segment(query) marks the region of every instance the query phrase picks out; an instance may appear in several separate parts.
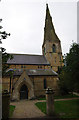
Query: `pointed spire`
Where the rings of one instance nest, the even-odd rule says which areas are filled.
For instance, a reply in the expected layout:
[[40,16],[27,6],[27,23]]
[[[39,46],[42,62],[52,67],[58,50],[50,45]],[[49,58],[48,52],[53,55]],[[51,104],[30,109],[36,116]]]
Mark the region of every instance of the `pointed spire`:
[[49,9],[48,4],[46,4],[46,19],[52,18],[51,19],[53,18],[51,17]]
[[48,4],[46,4],[46,18],[47,20],[49,15],[50,17],[50,12],[48,6]]
[[50,41],[54,42],[55,41],[59,41],[59,39],[55,32],[54,26],[52,22],[52,17],[51,17],[49,9],[48,4],[46,4],[46,16],[45,21],[44,34],[44,41],[43,45],[46,41]]
[[52,17],[51,17],[49,9],[48,4],[46,4],[46,13],[45,24],[45,28],[46,26],[47,22],[49,27],[50,25],[50,29],[51,28],[55,31],[52,21]]

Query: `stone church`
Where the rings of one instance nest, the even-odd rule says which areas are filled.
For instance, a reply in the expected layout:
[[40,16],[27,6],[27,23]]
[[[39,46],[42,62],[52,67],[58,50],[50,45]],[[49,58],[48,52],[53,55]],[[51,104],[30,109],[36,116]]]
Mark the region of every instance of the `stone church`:
[[55,92],[58,90],[57,80],[58,82],[58,76],[57,72],[60,66],[61,67],[63,65],[62,61],[63,57],[62,59],[61,43],[58,37],[55,32],[54,26],[52,22],[52,18],[50,14],[49,8],[47,3],[46,8],[45,26],[44,29],[44,39],[42,47],[42,51],[43,55],[39,55],[21,54],[11,54],[13,55],[13,59],[8,59],[7,63],[6,64],[10,65],[10,67],[8,71],[12,71],[12,72],[11,76],[9,73],[7,76],[3,77],[2,84],[2,86],[3,90],[7,89],[11,94],[11,98],[14,100],[27,99],[31,99],[37,97],[46,95],[45,94],[45,89],[48,87],[54,88]]

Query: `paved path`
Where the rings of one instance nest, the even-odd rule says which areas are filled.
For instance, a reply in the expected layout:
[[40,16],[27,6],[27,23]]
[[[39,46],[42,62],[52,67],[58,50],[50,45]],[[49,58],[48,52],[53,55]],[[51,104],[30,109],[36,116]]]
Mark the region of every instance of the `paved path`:
[[35,102],[38,102],[35,100],[29,100],[31,101],[27,100],[21,100],[23,101],[15,102],[11,102],[11,105],[15,105],[16,106],[12,117],[10,118],[38,118],[45,117],[45,114],[40,111],[35,105]]
[[[14,105],[16,106],[13,114],[12,118],[42,118],[47,116],[39,110],[35,105],[36,102],[44,102],[47,100],[22,100],[18,102],[12,102],[9,104]],[[66,99],[55,99],[55,101],[62,101],[75,99],[79,99],[79,98],[68,98]]]

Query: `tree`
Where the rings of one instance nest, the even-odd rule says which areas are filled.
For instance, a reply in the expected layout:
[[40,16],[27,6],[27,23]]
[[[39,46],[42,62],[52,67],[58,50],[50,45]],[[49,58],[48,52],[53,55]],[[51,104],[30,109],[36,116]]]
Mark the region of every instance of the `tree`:
[[7,50],[5,48],[1,48],[2,50],[2,76],[5,76],[7,74],[6,71],[10,66],[7,64],[6,63],[9,58],[12,59],[13,57],[13,56],[5,52]]
[[79,91],[79,44],[75,43],[73,43],[70,49],[69,53],[67,53],[64,59],[65,66],[63,67],[61,72],[59,76],[60,80],[59,82],[60,90],[61,92],[62,90],[62,94],[66,94],[71,91],[71,92],[75,91]]
[[[6,71],[9,67],[10,66],[6,64],[6,63],[9,58],[12,59],[12,55],[8,54],[5,52],[7,50],[5,48],[1,48],[2,56],[2,75],[3,77],[6,73]],[[2,43],[2,40],[7,38],[7,36],[10,36],[10,32],[9,34],[4,31],[2,31],[0,30],[0,44]],[[0,26],[0,29],[3,29],[2,28],[2,26]],[[2,20],[3,19],[0,19],[0,23]]]
[[[6,39],[8,35],[9,36],[10,36],[10,32],[9,34],[7,33],[5,32],[7,31],[2,31],[0,30],[0,45],[2,43],[2,39]],[[4,28],[1,26],[0,26],[0,29]],[[2,20],[3,19],[0,19],[0,23]]]

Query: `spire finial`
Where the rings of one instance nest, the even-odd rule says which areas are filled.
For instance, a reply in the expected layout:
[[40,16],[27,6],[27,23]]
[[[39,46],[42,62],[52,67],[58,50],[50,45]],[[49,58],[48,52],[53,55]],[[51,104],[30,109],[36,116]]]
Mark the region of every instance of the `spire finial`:
[[48,9],[48,3],[46,3],[46,9]]
[[50,11],[49,10],[48,3],[46,3],[46,18],[47,20],[49,15],[50,17]]

